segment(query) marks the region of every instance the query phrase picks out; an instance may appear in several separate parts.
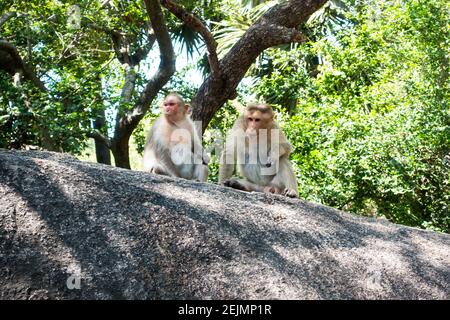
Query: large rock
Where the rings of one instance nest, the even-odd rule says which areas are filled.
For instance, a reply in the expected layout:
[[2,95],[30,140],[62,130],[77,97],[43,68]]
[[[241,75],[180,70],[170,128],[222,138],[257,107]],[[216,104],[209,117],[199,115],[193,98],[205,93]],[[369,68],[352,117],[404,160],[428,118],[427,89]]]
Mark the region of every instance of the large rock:
[[305,201],[254,193],[246,193],[212,184],[204,184],[90,163],[83,163],[67,155],[53,153],[8,151],[0,149],[0,299],[11,299],[280,299],[450,299],[450,235],[435,233],[356,216]]

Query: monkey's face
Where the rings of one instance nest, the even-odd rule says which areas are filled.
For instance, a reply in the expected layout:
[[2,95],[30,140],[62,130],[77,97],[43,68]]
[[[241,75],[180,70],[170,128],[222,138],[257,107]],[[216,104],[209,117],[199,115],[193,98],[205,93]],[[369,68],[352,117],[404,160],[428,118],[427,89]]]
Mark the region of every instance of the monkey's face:
[[181,104],[179,100],[176,97],[172,96],[168,96],[163,102],[163,113],[166,115],[175,115],[179,113],[184,109],[179,105]]
[[273,114],[268,112],[262,112],[258,110],[252,110],[250,111],[246,111],[244,115],[245,117],[245,123],[246,127],[245,133],[248,135],[253,135],[258,134],[260,129],[270,129],[273,122]]

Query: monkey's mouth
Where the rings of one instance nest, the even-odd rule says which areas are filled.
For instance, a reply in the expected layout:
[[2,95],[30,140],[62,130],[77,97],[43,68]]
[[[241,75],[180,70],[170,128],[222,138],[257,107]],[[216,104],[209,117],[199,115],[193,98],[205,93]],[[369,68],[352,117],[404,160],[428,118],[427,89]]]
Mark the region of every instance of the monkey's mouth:
[[175,110],[174,108],[166,107],[168,108],[163,108],[164,113],[167,114],[172,114],[176,111]]

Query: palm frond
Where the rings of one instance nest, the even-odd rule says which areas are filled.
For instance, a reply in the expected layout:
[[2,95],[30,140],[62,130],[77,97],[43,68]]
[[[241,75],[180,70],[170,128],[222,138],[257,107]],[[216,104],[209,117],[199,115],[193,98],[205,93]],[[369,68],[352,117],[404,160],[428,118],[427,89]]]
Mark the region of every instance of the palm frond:
[[193,55],[196,51],[198,53],[203,45],[202,39],[199,34],[184,24],[180,24],[177,28],[172,29],[172,36],[174,41],[180,45],[180,53],[185,52],[188,59],[193,57]]
[[330,0],[320,9],[315,12],[311,15],[306,23],[307,26],[318,31],[320,33],[325,35],[330,33],[348,22],[345,17],[345,13],[348,9],[347,5],[343,1],[339,0]]
[[239,7],[227,8],[229,13],[229,19],[223,20],[220,22],[211,22],[214,25],[213,34],[218,43],[217,51],[220,58],[224,56],[231,48],[243,35],[251,25],[263,15],[269,9],[280,2],[278,1],[262,1],[264,2],[252,8],[246,7]]

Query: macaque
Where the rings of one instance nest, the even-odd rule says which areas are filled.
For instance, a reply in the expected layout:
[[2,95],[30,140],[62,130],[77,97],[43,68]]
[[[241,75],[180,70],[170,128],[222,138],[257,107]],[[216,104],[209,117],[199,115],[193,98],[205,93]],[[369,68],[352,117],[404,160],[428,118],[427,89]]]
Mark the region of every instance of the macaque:
[[176,93],[171,93],[163,100],[162,111],[162,115],[157,118],[153,124],[145,145],[143,159],[143,164],[144,170],[153,173],[194,180],[205,182],[208,176],[208,167],[209,157],[203,150],[199,136],[194,125],[188,114],[190,106],[184,102],[181,96]]
[[[270,105],[253,103],[248,105],[244,112],[236,121],[227,137],[225,148],[221,156],[221,164],[219,172],[219,184],[246,191],[254,191],[268,193],[281,194],[290,197],[298,197],[297,180],[289,158],[292,148],[282,131],[274,120],[274,114]],[[237,170],[242,179],[231,178],[236,163]]]

